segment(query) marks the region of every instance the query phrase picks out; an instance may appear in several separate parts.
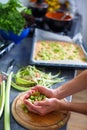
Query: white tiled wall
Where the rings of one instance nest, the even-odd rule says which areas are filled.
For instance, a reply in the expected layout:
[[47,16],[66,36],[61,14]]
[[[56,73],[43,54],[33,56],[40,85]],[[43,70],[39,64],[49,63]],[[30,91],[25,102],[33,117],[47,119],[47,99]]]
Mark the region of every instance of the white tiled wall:
[[[28,6],[29,4],[29,0],[19,0],[25,5],[23,6]],[[0,0],[0,2],[5,3],[9,0]]]
[[5,3],[9,0],[0,0],[0,2]]

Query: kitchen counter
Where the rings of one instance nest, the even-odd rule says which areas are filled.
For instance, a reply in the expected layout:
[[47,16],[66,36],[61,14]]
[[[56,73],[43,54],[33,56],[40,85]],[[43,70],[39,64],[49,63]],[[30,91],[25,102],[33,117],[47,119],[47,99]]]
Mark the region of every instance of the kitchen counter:
[[[30,64],[29,59],[29,57],[31,52],[32,38],[30,37],[26,37],[28,38],[24,39],[21,43],[16,45],[0,59],[0,71],[2,71],[6,72],[7,70],[8,65],[11,60],[14,59],[16,63],[13,70],[15,72],[18,68],[18,66],[21,66],[22,67]],[[59,83],[53,86],[53,88],[57,87],[66,82],[70,80],[74,77],[74,71],[75,73],[74,69],[68,69],[68,70],[64,68],[60,68],[56,67],[55,68],[47,67],[44,68],[44,66],[41,66],[46,70],[44,71],[50,72],[54,72],[61,71],[61,76],[64,77],[65,81],[61,83]],[[26,129],[19,125],[14,119],[12,115],[12,112],[11,114],[11,130],[26,130]],[[10,101],[10,106],[11,106],[13,101],[15,98],[20,92],[21,91],[18,91],[12,87],[11,86]],[[5,128],[3,128],[4,126],[3,121],[4,123],[3,115],[2,118],[0,120],[0,129],[2,130]],[[61,130],[66,130],[66,126],[65,126],[60,129]],[[66,98],[69,100],[70,100],[70,97]]]

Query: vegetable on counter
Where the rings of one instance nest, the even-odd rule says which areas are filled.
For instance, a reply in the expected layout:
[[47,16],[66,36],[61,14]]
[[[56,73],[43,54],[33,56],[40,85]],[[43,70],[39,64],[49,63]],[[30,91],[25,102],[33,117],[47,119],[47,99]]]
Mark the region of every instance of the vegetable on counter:
[[3,113],[5,102],[5,81],[3,80],[0,86],[0,119]]
[[44,94],[42,94],[38,91],[36,91],[31,94],[33,95],[29,95],[31,96],[27,99],[32,103],[34,103],[36,101],[41,101],[47,98]]
[[24,28],[27,27],[27,22],[24,16],[24,14],[31,15],[32,12],[24,6],[22,4],[19,0],[8,0],[8,2],[4,4],[0,2],[0,30],[3,30],[8,33],[10,31],[11,31],[15,34],[19,35]]
[[46,73],[41,70],[40,70],[34,66],[28,66],[24,67],[18,70],[16,74],[15,73],[12,81],[12,86],[17,89],[23,91],[29,90],[32,86],[38,85],[47,86],[45,87],[50,87],[54,84],[59,83],[57,82],[62,82],[64,78],[63,77],[59,77],[60,73],[61,72],[57,73],[59,74],[53,75],[50,73]]
[[81,46],[73,42],[59,41],[57,41],[53,40],[55,41],[47,40],[39,40],[41,41],[37,41],[37,45],[35,47],[34,60],[39,61],[48,61],[53,62],[57,61],[56,62],[65,60],[72,61],[83,62],[87,62],[87,57],[86,57],[84,52]]
[[10,130],[10,95],[11,81],[13,73],[12,71],[8,76],[7,78],[6,89],[5,98],[5,102],[4,115],[4,130]]
[[[33,104],[34,104],[35,101],[41,101],[46,99],[47,98],[46,95],[43,94],[38,91],[33,92],[29,97],[26,98],[26,99]],[[25,113],[28,113],[29,111],[27,108],[27,107],[25,103],[24,102],[21,106],[21,107]]]

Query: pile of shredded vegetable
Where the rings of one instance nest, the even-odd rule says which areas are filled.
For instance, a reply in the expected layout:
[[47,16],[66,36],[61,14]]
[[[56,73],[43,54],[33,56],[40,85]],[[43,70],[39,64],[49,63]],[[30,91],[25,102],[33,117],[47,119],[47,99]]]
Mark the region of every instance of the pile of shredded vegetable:
[[38,61],[42,60],[43,61],[52,61],[50,62],[55,61],[62,60],[66,61],[65,60],[71,61],[69,60],[74,61],[87,62],[87,59],[81,47],[77,44],[70,42],[66,42],[62,41],[64,42],[59,41],[55,41],[41,40],[43,41],[38,41],[37,44],[35,51],[34,59]]
[[13,82],[12,85],[12,86],[16,88],[17,89],[24,90],[28,90],[30,86],[31,87],[37,85],[41,85],[43,86],[50,87],[54,84],[59,83],[57,82],[61,82],[65,79],[63,77],[59,77],[60,73],[59,71],[56,75],[52,75],[50,71],[50,73],[46,73],[38,69],[34,66],[29,66],[31,65],[24,67],[18,70],[14,77],[15,81],[15,85]]

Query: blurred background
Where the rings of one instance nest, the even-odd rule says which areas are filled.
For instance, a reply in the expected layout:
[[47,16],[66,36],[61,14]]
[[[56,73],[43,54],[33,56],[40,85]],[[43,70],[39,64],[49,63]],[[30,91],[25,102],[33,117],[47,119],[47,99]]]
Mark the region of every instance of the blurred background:
[[80,12],[81,16],[82,14],[83,19],[82,23],[83,27],[82,29],[83,39],[85,43],[86,47],[87,45],[87,21],[86,12],[87,4],[87,0],[76,0],[76,3],[78,3],[77,6],[78,12]]
[[[81,14],[83,19],[82,20],[82,32],[83,40],[86,48],[87,44],[87,21],[86,12],[87,4],[87,0],[69,0],[72,6],[74,4],[75,9]],[[31,0],[20,0],[24,5],[28,7]],[[4,1],[0,0],[0,2],[3,2],[4,3],[8,1],[9,0],[2,0]],[[60,0],[62,2],[65,0]]]

